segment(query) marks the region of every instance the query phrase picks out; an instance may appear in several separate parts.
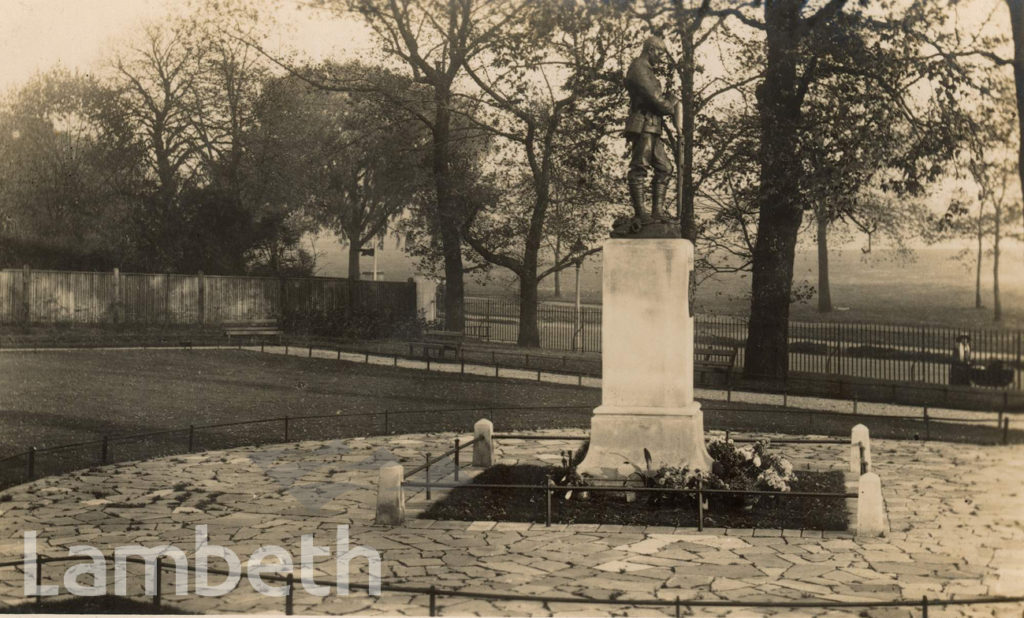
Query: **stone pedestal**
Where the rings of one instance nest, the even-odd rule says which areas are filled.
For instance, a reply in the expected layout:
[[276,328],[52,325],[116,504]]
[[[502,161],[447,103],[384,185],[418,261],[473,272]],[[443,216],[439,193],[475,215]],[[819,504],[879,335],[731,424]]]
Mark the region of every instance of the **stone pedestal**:
[[688,283],[693,264],[693,246],[689,241],[680,239],[610,239],[603,247],[602,352],[602,404],[593,413],[589,451],[578,471],[596,479],[617,480],[623,478],[619,467],[628,462],[640,470],[645,470],[644,448],[652,455],[652,469],[669,466],[708,470],[713,462],[704,445],[703,416],[698,403],[693,400],[693,322],[688,309]]

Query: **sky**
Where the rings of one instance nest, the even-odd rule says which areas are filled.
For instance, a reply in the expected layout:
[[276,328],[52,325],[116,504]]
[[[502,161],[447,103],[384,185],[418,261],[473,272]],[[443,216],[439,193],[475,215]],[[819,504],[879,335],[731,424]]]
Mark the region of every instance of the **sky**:
[[[129,36],[144,22],[186,12],[191,4],[183,0],[0,0],[0,92],[6,91],[28,80],[35,74],[58,64],[70,69],[88,71],[102,65],[110,49],[118,40]],[[326,18],[315,11],[297,9],[297,3],[285,3],[273,12],[280,23],[268,45],[282,49],[293,48],[315,59],[329,57],[340,58],[369,50],[369,38],[363,28],[354,22]],[[213,0],[201,0],[195,3],[201,5]]]

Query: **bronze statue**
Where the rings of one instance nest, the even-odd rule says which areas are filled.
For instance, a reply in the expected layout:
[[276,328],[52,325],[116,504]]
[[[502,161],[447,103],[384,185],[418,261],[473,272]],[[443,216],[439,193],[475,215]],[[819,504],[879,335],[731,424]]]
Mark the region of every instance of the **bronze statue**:
[[[673,167],[661,137],[664,126],[664,116],[674,113],[678,100],[664,95],[655,71],[664,69],[671,60],[663,38],[651,36],[644,43],[641,54],[630,64],[625,81],[630,100],[629,114],[625,128],[625,134],[630,146],[631,158],[627,179],[630,198],[635,215],[642,223],[669,218],[664,209],[665,198]],[[649,218],[644,211],[644,194],[645,184],[649,171],[653,171],[651,186],[651,209]]]

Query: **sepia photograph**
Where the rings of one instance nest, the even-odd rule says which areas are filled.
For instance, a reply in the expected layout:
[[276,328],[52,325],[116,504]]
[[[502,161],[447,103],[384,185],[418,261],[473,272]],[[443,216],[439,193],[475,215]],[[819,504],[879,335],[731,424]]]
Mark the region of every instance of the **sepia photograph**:
[[0,614],[491,616],[692,616],[1023,617],[1024,604],[1024,0],[0,0]]

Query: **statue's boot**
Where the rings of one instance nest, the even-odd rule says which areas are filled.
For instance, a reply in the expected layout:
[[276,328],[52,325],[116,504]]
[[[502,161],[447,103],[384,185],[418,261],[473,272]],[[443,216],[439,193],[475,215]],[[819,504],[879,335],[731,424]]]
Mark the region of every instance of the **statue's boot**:
[[630,198],[634,213],[635,218],[640,219],[644,219],[644,187],[642,182],[630,181],[628,185]]
[[659,220],[667,218],[666,214],[663,209],[664,201],[667,190],[668,182],[654,182],[652,185],[652,199],[651,218],[655,220]]

